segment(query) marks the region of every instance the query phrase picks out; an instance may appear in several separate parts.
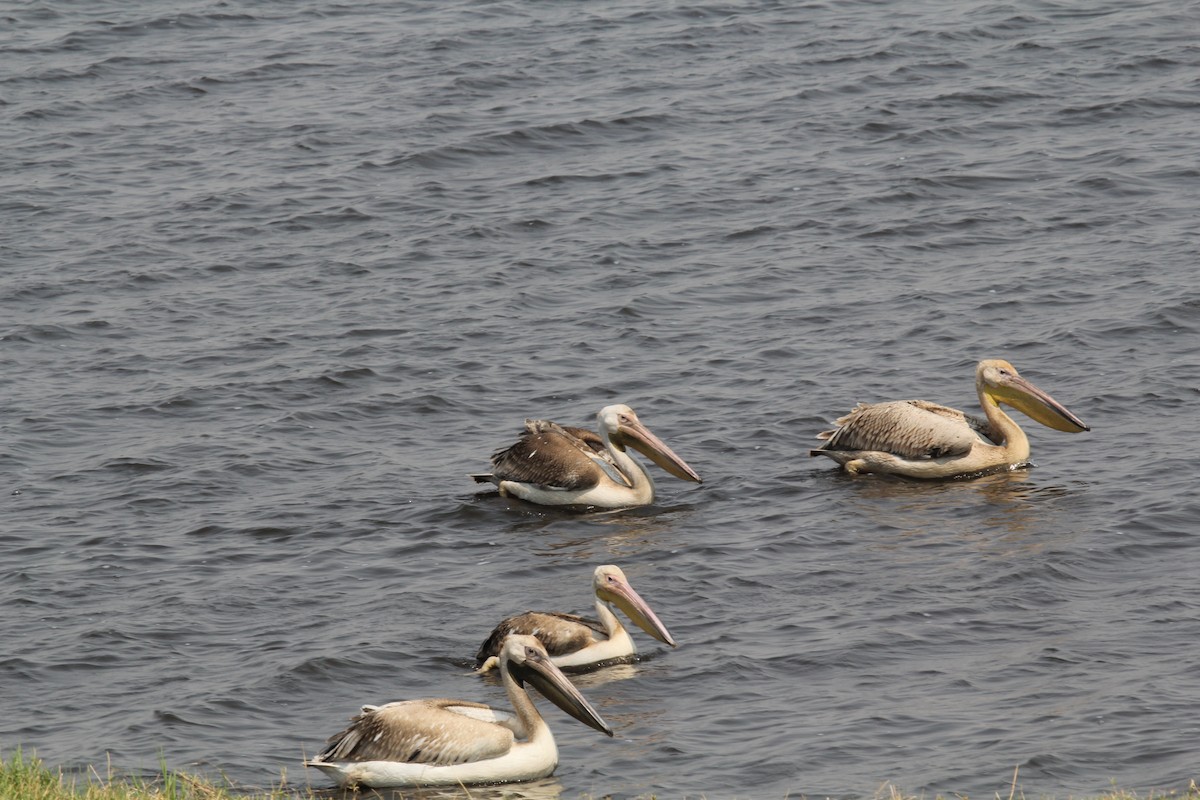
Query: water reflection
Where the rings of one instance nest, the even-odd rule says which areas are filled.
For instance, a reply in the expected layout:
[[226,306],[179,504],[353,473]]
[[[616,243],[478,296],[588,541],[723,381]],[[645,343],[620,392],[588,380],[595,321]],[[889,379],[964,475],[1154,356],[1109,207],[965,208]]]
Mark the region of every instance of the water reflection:
[[413,789],[361,789],[357,791],[337,789],[313,791],[314,797],[330,798],[334,800],[462,800],[465,796],[475,800],[555,800],[563,794],[562,784],[556,777],[552,776],[536,780],[507,784],[463,787],[459,786],[439,788]]
[[490,507],[496,510],[491,519],[507,517],[504,535],[535,543],[533,554],[600,563],[610,561],[618,563],[651,549],[671,548],[687,543],[682,534],[694,512],[694,505],[655,505],[613,510],[593,510],[540,506],[513,498],[502,498],[495,492],[477,494],[463,507]]
[[967,540],[1005,551],[1015,548],[1037,550],[1047,544],[1046,536],[1069,526],[1059,524],[1068,507],[1060,501],[1071,496],[1074,490],[1066,485],[1038,485],[1028,470],[1015,470],[967,480],[924,482],[874,476],[868,479],[850,478],[854,491],[842,497],[841,503],[853,506],[855,511],[885,530],[899,530],[902,539],[920,538],[924,544],[944,539]]
[[545,541],[545,555],[566,555],[573,559],[622,562],[649,550],[670,549],[686,544],[685,530],[690,508],[658,509],[650,515],[644,508],[623,512],[605,512],[586,515],[577,520],[578,524],[555,530],[555,539]]

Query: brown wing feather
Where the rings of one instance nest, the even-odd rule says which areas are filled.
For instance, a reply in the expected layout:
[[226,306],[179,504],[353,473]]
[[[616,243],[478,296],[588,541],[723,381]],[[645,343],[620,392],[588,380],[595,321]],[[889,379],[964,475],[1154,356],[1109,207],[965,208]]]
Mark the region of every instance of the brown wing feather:
[[455,706],[488,709],[486,705],[457,700],[432,699],[395,702],[377,707],[364,707],[363,712],[353,717],[350,726],[329,739],[326,748],[318,758],[324,761],[371,761],[378,760],[443,765],[466,763],[501,756],[511,749],[515,736],[509,728],[464,716],[448,709]]
[[494,454],[492,460],[494,478],[570,490],[580,490],[590,488],[598,484],[604,475],[602,468],[581,449],[580,440],[561,429],[548,429],[541,432],[528,434],[509,447]]
[[600,435],[593,431],[582,428],[563,426],[564,431],[575,438],[594,453],[608,457],[608,452],[604,442]]
[[608,461],[608,453],[604,441],[600,435],[588,429],[561,425],[549,420],[542,420],[526,419],[525,424],[526,432],[533,434],[547,432],[555,432],[563,434],[577,441],[573,442],[582,450],[587,453],[604,456]]
[[1004,443],[1004,438],[993,433],[991,423],[984,417],[975,416],[963,413],[962,416],[965,422],[979,437],[996,445],[1000,445]]
[[504,620],[495,628],[476,654],[476,667],[481,666],[490,656],[498,656],[505,637],[513,633],[537,636],[552,657],[574,652],[596,641],[596,633],[605,634],[604,628],[599,622],[574,615],[555,612],[537,612],[531,611]]
[[932,458],[966,455],[980,438],[970,420],[961,411],[925,401],[912,400],[859,405],[847,415],[837,420],[835,430],[822,432],[817,438],[828,440],[818,450],[865,451],[882,451],[906,458]]

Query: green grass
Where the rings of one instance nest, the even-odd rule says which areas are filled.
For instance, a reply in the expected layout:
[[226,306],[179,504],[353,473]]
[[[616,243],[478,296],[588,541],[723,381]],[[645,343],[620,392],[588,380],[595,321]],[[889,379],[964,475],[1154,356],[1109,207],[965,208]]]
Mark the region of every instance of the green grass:
[[0,758],[0,797],[4,800],[294,800],[316,796],[307,787],[296,789],[285,786],[282,779],[278,787],[250,791],[215,784],[207,779],[169,770],[164,763],[159,775],[149,780],[141,778],[113,777],[110,768],[104,776],[92,766],[85,775],[69,775],[47,766],[35,756],[27,756],[19,749],[6,760]]
[[[289,787],[282,777],[278,786],[267,789],[246,790],[229,785],[218,785],[204,778],[171,771],[163,764],[159,775],[150,780],[112,776],[110,767],[103,776],[93,767],[83,776],[69,775],[47,766],[35,756],[26,756],[19,749],[6,760],[0,757],[0,799],[5,800],[313,800],[318,797],[310,787]],[[1200,800],[1200,787],[1194,780],[1185,788],[1140,794],[1117,788],[1090,798],[1065,798],[1061,800]],[[906,794],[890,783],[884,783],[875,793],[873,800],[970,800],[964,795],[927,797]],[[1014,770],[1010,791],[985,800],[1055,800],[1044,796],[1030,797],[1020,790]],[[682,798],[651,795],[642,800],[687,800]],[[804,795],[789,795],[790,800],[800,800]],[[470,798],[470,791],[463,791],[463,797]],[[520,797],[519,789],[513,795]]]
[[[1020,789],[1017,780],[1017,771],[1014,772],[1008,793],[997,793],[986,800],[1200,800],[1200,787],[1193,779],[1186,788],[1162,791],[1153,791],[1142,794],[1136,792],[1115,787],[1109,791],[1093,796],[1079,797],[1069,796],[1060,799],[1046,795],[1028,796]],[[934,798],[904,794],[890,783],[885,783],[876,792],[873,800],[969,800],[967,795],[951,795],[947,798],[940,795]]]

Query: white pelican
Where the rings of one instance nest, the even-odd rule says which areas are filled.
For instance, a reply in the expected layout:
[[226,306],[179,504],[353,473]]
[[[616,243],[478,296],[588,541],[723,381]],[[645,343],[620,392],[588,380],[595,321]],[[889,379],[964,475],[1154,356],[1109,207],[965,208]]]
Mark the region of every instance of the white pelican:
[[947,478],[1014,468],[1026,464],[1031,452],[1026,434],[1000,407],[1000,402],[1012,406],[1045,426],[1068,433],[1091,430],[1078,417],[1023,377],[1009,362],[997,359],[980,361],[976,370],[976,391],[986,419],[970,416],[959,410],[919,400],[860,404],[846,416],[836,420],[837,429],[817,434],[827,442],[809,453],[834,459],[849,473],[878,472],[918,478]]
[[526,434],[514,444],[492,455],[493,473],[471,475],[478,483],[495,482],[503,496],[511,495],[541,505],[585,505],[603,508],[621,508],[650,504],[654,498],[654,485],[646,471],[626,450],[631,446],[675,477],[699,483],[701,479],[697,473],[640,422],[632,409],[625,405],[610,405],[598,412],[599,436],[583,429],[566,427],[545,420],[526,420]]
[[325,771],[342,786],[407,787],[512,782],[550,776],[558,762],[557,749],[551,731],[535,707],[524,686],[527,682],[574,718],[612,737],[613,731],[550,659],[541,643],[532,636],[514,635],[505,640],[500,655],[500,674],[516,715],[498,711],[480,703],[443,699],[400,701],[378,706],[364,706],[349,727],[330,738],[324,751],[304,764]]
[[555,612],[529,612],[502,620],[476,653],[477,670],[484,673],[496,665],[502,642],[511,634],[535,635],[543,644],[555,665],[562,667],[586,667],[629,657],[636,653],[636,644],[607,604],[612,603],[652,637],[673,647],[677,645],[668,631],[645,601],[632,588],[622,570],[613,564],[595,568],[592,584],[596,598],[595,607],[599,622],[573,615]]

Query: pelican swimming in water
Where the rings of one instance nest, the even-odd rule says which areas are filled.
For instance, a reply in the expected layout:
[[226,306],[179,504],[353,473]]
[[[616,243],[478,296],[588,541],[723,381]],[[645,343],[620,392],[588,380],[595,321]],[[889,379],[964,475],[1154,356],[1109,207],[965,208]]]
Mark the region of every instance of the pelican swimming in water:
[[557,750],[551,731],[535,707],[525,687],[527,682],[571,716],[611,737],[614,732],[552,661],[536,637],[515,635],[505,639],[500,654],[500,673],[515,715],[497,711],[480,703],[443,699],[401,701],[379,706],[364,706],[348,728],[330,738],[324,751],[304,764],[325,771],[342,786],[406,787],[513,782],[549,776],[557,765]]
[[626,450],[631,446],[669,473],[681,479],[701,483],[700,476],[644,425],[628,405],[609,405],[598,413],[599,435],[583,429],[567,427],[543,420],[526,420],[526,435],[514,444],[492,455],[493,473],[471,475],[478,483],[495,482],[503,496],[511,495],[540,505],[585,505],[603,508],[622,508],[650,504],[654,498],[654,483],[643,467]]
[[612,603],[652,637],[673,647],[677,645],[668,631],[648,605],[632,588],[622,570],[614,565],[603,565],[594,570],[592,585],[596,598],[595,609],[599,622],[573,615],[554,612],[529,612],[503,620],[493,631],[476,654],[478,672],[485,672],[496,665],[502,642],[511,634],[534,635],[542,642],[555,665],[562,667],[585,667],[630,657],[636,653],[636,644],[608,605]]
[[862,404],[835,422],[838,428],[817,435],[827,441],[809,455],[831,457],[852,474],[868,472],[888,473],[917,478],[947,478],[1014,468],[1026,464],[1031,452],[1027,436],[1012,418],[999,407],[1003,402],[1044,425],[1065,432],[1089,431],[1089,427],[1053,398],[1021,376],[1009,362],[997,359],[980,361],[976,370],[976,391],[986,419],[965,414],[959,410],[919,400]]

